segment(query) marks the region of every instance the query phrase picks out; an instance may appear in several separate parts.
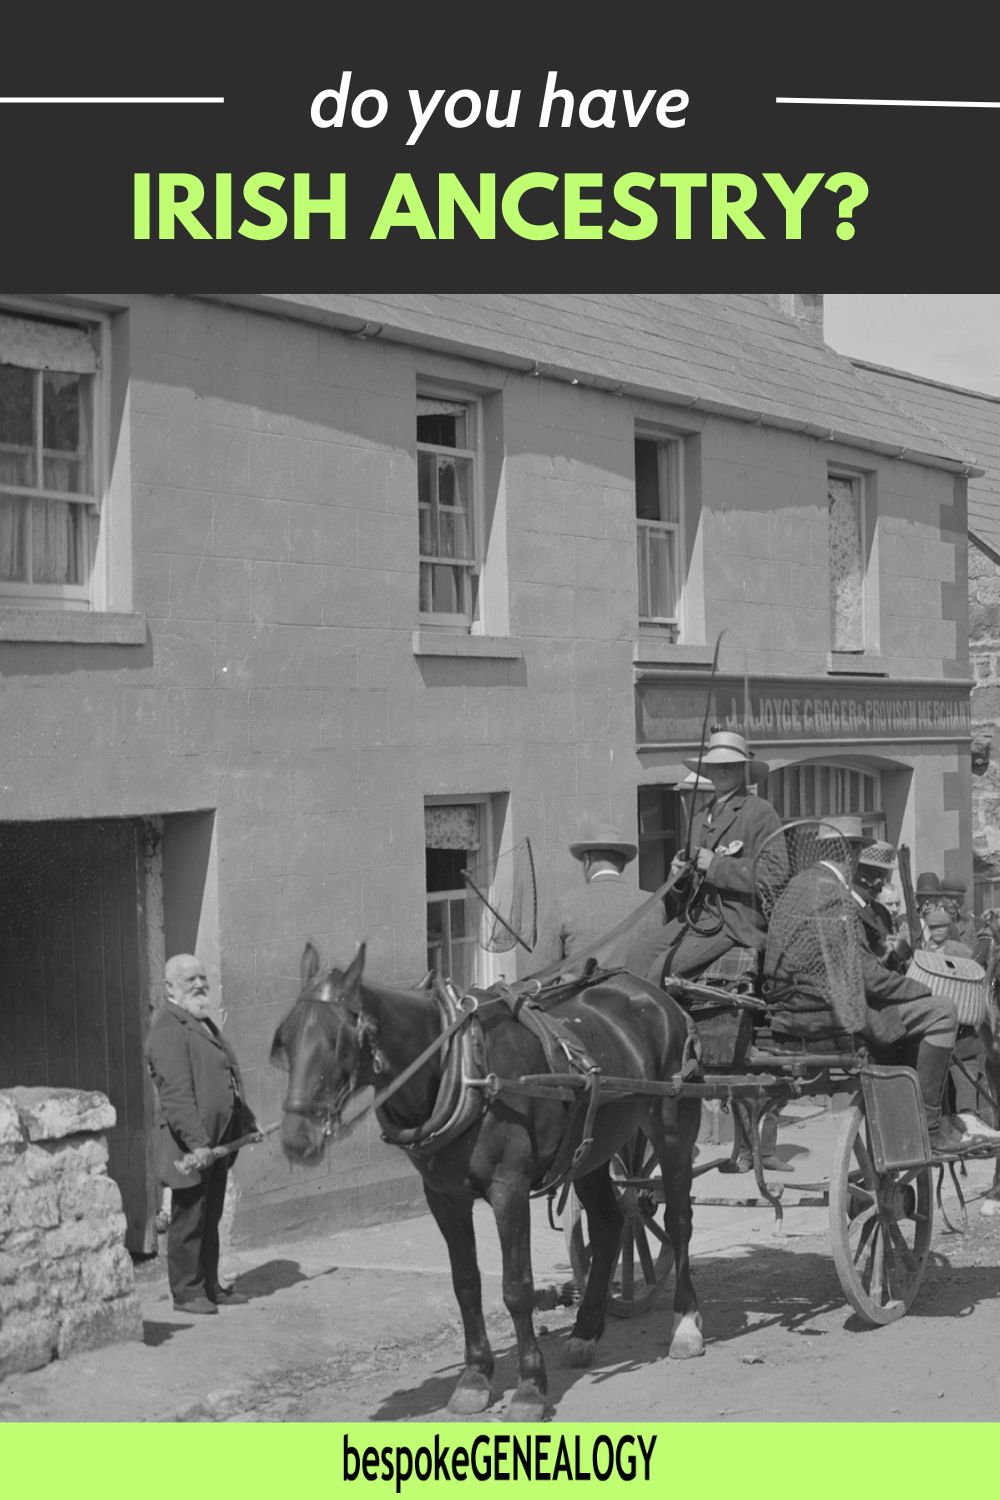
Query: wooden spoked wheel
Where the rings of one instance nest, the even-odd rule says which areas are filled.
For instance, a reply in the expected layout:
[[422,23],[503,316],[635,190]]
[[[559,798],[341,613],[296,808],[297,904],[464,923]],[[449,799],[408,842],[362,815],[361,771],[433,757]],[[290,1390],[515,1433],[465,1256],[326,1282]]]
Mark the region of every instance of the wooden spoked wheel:
[[[620,1256],[613,1273],[607,1306],[608,1313],[624,1320],[649,1306],[673,1268],[673,1248],[656,1214],[663,1208],[658,1159],[646,1136],[641,1131],[610,1160],[610,1181],[625,1218]],[[575,1281],[581,1292],[585,1289],[591,1261],[591,1249],[586,1228],[586,1217],[575,1191],[570,1191],[564,1223],[564,1234]]]
[[932,1169],[926,1165],[877,1173],[874,1165],[866,1117],[862,1104],[856,1101],[847,1111],[831,1176],[830,1193],[830,1233],[834,1261],[844,1293],[856,1313],[875,1326],[891,1323],[905,1314],[915,1298],[927,1264],[933,1227]]

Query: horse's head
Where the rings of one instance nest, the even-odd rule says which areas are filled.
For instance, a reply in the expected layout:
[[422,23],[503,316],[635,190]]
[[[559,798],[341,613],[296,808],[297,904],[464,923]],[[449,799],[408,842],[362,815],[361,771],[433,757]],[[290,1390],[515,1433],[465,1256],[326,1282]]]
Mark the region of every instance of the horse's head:
[[338,1125],[346,1103],[359,1084],[363,1034],[360,985],[366,950],[363,943],[345,972],[334,968],[322,974],[318,955],[311,943],[306,943],[301,962],[301,990],[293,1008],[277,1028],[270,1053],[271,1061],[287,1067],[288,1087],[283,1105],[282,1144],[288,1158],[309,1165],[321,1159],[327,1139]]

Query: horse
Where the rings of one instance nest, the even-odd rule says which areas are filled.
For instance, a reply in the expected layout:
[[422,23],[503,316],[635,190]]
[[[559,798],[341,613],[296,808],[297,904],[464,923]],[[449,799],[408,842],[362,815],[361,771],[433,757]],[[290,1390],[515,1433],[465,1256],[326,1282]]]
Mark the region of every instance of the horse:
[[[702,1323],[689,1263],[693,1158],[700,1117],[699,1099],[642,1095],[644,1081],[667,1081],[681,1072],[696,1045],[690,1020],[672,997],[625,971],[617,971],[550,1006],[605,1076],[635,1080],[636,1091],[611,1099],[596,1093],[596,1112],[587,1111],[587,1128],[593,1142],[572,1182],[587,1215],[592,1257],[588,1279],[565,1349],[566,1364],[588,1366],[604,1328],[606,1302],[622,1236],[623,1216],[611,1184],[608,1160],[642,1127],[660,1159],[665,1200],[664,1225],[674,1254],[675,1288],[670,1358],[685,1359],[704,1354]],[[538,1097],[500,1086],[497,1091],[479,1090],[484,1102],[467,1128],[435,1152],[407,1144],[407,1153],[422,1175],[426,1202],[447,1244],[452,1280],[464,1328],[464,1367],[448,1402],[449,1411],[466,1416],[484,1411],[494,1403],[494,1357],[485,1328],[473,1225],[473,1202],[485,1198],[493,1212],[501,1246],[503,1299],[517,1335],[518,1381],[505,1413],[509,1421],[542,1420],[550,1415],[544,1361],[534,1333],[529,1198],[582,1135],[578,1109],[563,1097]],[[387,1139],[411,1140],[431,1115],[449,1062],[446,1048],[436,1049],[447,1029],[440,1003],[429,989],[399,990],[362,979],[367,949],[363,943],[346,970],[322,970],[316,949],[308,942],[302,955],[300,995],[275,1032],[270,1059],[288,1069],[281,1138],[286,1157],[298,1164],[319,1163],[351,1097],[367,1086],[401,1087],[376,1113]],[[551,1072],[542,1043],[492,990],[483,993],[476,1013],[489,1076],[504,1081]],[[406,1070],[429,1050],[432,1055],[406,1078]]]

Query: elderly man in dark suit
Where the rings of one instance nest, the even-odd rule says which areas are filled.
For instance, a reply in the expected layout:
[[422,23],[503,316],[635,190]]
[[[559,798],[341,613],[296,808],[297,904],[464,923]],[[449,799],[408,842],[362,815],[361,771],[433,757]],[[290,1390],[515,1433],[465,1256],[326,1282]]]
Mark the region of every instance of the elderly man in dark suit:
[[713,795],[707,806],[693,814],[689,858],[678,852],[671,865],[679,907],[646,954],[645,974],[650,981],[659,985],[665,976],[695,978],[733,949],[740,948],[755,954],[763,950],[766,925],[754,889],[753,870],[755,858],[768,837],[781,828],[781,821],[773,806],[750,790],[753,756],[743,735],[714,728],[701,757],[686,758],[684,764],[712,781]]
[[[172,1208],[168,1236],[168,1276],[175,1309],[185,1313],[216,1314],[220,1303],[246,1302],[246,1297],[219,1282],[219,1229],[232,1155],[216,1160],[211,1150],[258,1129],[246,1100],[236,1056],[210,1017],[211,994],[204,967],[194,955],[176,955],[167,962],[165,973],[167,1002],[151,1026],[146,1048],[147,1061],[157,1092],[156,1161],[161,1181],[172,1189]],[[196,1160],[197,1172],[189,1176],[178,1171],[177,1160],[189,1154]]]
[[[617,828],[605,824],[584,835],[568,847],[571,854],[582,864],[585,884],[563,895],[545,916],[533,956],[535,968],[543,968],[562,960],[584,959],[591,950],[601,967],[636,970],[636,955],[644,951],[654,934],[663,928],[663,908],[659,901],[616,939],[598,946],[598,939],[615,928],[650,899],[648,894],[640,891],[624,877],[625,868],[637,855],[637,844],[624,839]],[[567,962],[566,973],[582,966]]]

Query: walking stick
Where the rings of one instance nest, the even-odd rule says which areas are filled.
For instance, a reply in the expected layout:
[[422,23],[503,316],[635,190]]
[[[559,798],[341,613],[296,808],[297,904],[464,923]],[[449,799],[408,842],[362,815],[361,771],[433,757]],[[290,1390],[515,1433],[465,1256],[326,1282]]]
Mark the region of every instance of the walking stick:
[[[228,1143],[211,1148],[211,1161],[218,1161],[235,1153],[244,1147],[262,1142],[268,1136],[280,1128],[282,1121],[277,1121],[267,1127],[247,1134]],[[204,1168],[200,1167],[194,1153],[188,1153],[174,1163],[177,1170],[186,1176]]]

